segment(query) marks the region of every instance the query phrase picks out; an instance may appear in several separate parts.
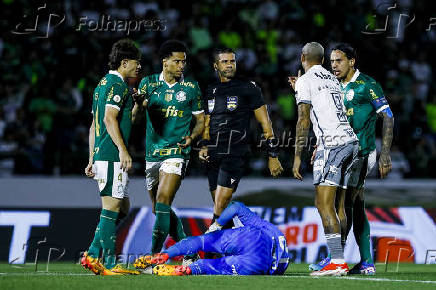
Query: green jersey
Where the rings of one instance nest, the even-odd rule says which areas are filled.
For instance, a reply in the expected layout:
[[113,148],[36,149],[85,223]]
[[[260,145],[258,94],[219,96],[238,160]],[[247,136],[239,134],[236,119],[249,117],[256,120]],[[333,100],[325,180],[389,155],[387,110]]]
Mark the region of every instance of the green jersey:
[[130,135],[132,123],[132,112],[133,102],[131,96],[128,92],[128,88],[121,75],[116,71],[111,71],[104,77],[103,77],[94,91],[93,98],[92,112],[94,117],[95,131],[94,162],[96,160],[119,162],[119,152],[115,144],[112,140],[103,121],[104,119],[106,106],[109,106],[119,110],[118,119],[120,131],[125,145],[128,146],[128,142]]
[[376,148],[375,139],[375,128],[377,116],[377,113],[389,107],[385,98],[381,86],[373,79],[357,70],[349,83],[344,86],[341,83],[344,100],[344,104],[347,110],[348,121],[359,139],[359,156],[366,156]]
[[201,102],[201,92],[197,82],[192,79],[181,79],[180,81],[170,85],[163,80],[163,73],[148,76],[143,78],[139,86],[139,90],[145,97],[148,101],[146,113],[146,148],[145,159],[152,162],[161,161],[170,158],[178,158],[189,159],[189,154],[191,149],[189,146],[182,150],[176,144],[182,142],[182,136],[190,136],[190,125],[192,118],[192,114],[198,114],[203,112]]

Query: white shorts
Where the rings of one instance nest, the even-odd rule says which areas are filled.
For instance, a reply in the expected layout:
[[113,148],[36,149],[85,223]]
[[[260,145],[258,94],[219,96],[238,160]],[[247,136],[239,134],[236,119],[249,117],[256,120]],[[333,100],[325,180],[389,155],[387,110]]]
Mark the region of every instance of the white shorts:
[[358,154],[358,141],[331,148],[326,148],[316,151],[313,169],[314,185],[329,186],[337,186],[346,189],[349,181],[350,175]]
[[98,183],[99,191],[101,196],[109,196],[121,199],[128,196],[128,184],[129,182],[128,173],[120,169],[120,162],[104,161],[95,161],[92,169],[95,174],[94,178]]
[[146,184],[147,190],[150,190],[159,183],[159,172],[162,171],[166,173],[175,174],[180,175],[183,179],[185,172],[188,162],[189,161],[182,158],[170,158],[163,161],[154,162],[146,161],[146,168],[145,172],[146,178]]
[[365,180],[368,174],[372,171],[375,166],[376,162],[376,158],[377,154],[376,150],[373,150],[369,155],[362,157],[357,157],[357,159],[354,167],[352,168],[350,177],[348,182],[348,186],[351,187],[360,188],[364,187],[365,183]]

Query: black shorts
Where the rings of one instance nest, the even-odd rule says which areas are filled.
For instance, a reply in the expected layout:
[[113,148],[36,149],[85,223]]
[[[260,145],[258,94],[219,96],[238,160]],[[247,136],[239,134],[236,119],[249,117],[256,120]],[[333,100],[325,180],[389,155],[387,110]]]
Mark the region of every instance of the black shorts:
[[206,166],[210,192],[216,190],[218,185],[229,188],[233,188],[234,193],[236,191],[238,184],[240,180],[243,175],[245,168],[246,156],[233,156],[225,155],[219,156],[210,156],[209,161]]

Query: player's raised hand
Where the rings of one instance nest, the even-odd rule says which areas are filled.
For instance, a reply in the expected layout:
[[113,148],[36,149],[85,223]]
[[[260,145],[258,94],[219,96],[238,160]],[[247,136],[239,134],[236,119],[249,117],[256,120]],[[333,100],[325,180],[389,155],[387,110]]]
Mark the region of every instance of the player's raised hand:
[[199,159],[202,161],[207,162],[209,161],[208,148],[206,147],[207,148],[202,148],[199,152]]
[[121,169],[124,171],[129,171],[132,167],[132,159],[128,152],[126,148],[122,148],[124,149],[119,150],[120,168]]
[[293,90],[295,91],[295,85],[298,78],[301,77],[301,70],[298,70],[298,75],[296,76],[290,76],[288,77],[288,81],[290,84]]
[[132,99],[133,97],[134,102],[138,104],[142,104],[145,96],[145,94],[140,94],[138,90],[135,88],[133,88]]
[[301,162],[301,158],[300,156],[296,156],[294,157],[293,170],[292,168],[294,178],[299,180],[302,181],[303,179],[303,178],[299,171],[300,170]]
[[85,169],[85,173],[87,177],[92,178],[96,175],[95,174],[93,171],[93,164],[91,163],[89,163]]
[[182,142],[183,140],[186,142],[182,143],[177,143],[178,147],[182,149],[184,149],[188,147],[192,142],[192,138],[189,136],[186,136],[182,137]]
[[268,164],[268,168],[269,166],[270,173],[273,178],[277,178],[283,171],[283,168],[278,158],[277,157],[273,158],[274,157],[269,157]]
[[380,176],[383,180],[386,177],[391,170],[392,168],[391,158],[389,154],[390,153],[381,153],[379,160],[379,168]]

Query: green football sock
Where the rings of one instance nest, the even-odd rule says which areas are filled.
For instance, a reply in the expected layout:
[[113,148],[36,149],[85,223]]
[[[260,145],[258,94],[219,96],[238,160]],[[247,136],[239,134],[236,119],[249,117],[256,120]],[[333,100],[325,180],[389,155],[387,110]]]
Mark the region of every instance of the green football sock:
[[96,228],[93,241],[92,242],[88,250],[88,255],[94,258],[98,258],[100,256],[101,246],[100,237],[101,219],[100,220],[100,221]]
[[112,269],[116,264],[116,254],[115,250],[116,242],[116,221],[118,216],[118,212],[111,211],[103,209],[101,213],[100,220],[101,225],[100,230],[101,243],[103,248],[104,266],[108,269]]
[[364,201],[357,197],[354,204],[354,220],[353,218],[354,226],[354,233],[356,241],[359,247],[360,257],[361,255],[361,261],[365,261],[369,263],[373,263],[371,252],[370,243],[370,227],[369,222],[366,215]]
[[157,202],[155,208],[156,218],[155,223],[153,229],[152,242],[152,246],[151,250],[152,254],[159,253],[162,249],[164,243],[170,230],[170,215],[171,207],[165,204]]
[[[183,225],[180,219],[171,208],[170,211],[170,229],[169,233],[172,238],[177,242],[181,241],[187,237],[185,232],[184,231]],[[186,258],[196,258],[197,254],[195,253],[190,255],[185,255]]]
[[116,222],[116,226],[118,227],[123,219],[127,216],[127,214],[123,212],[119,212]]
[[186,234],[184,231],[183,225],[181,221],[172,209],[170,207],[170,228],[169,233],[172,238],[177,242],[178,242],[186,238]]

